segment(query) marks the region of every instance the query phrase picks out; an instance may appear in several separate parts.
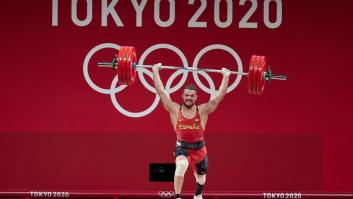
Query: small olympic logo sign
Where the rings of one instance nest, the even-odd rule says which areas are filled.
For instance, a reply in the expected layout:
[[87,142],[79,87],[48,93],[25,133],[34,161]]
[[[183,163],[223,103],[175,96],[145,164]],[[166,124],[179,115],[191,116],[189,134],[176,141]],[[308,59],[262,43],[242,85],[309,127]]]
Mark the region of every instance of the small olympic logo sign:
[[158,193],[157,193],[160,198],[170,198],[174,197],[174,192],[172,191],[158,191]]

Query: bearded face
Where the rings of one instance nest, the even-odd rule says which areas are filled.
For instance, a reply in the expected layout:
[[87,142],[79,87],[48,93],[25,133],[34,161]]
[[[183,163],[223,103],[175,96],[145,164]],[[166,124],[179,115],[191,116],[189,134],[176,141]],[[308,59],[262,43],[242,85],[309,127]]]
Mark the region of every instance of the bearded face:
[[182,96],[183,102],[185,107],[189,109],[193,107],[195,103],[197,98],[197,94],[195,90],[184,89],[183,94],[182,92]]

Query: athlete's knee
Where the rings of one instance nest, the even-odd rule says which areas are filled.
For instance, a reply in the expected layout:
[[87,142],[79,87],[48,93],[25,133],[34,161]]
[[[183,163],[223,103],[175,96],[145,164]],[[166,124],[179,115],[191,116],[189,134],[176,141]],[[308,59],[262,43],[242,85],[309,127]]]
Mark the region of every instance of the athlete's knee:
[[175,176],[179,176],[183,177],[186,172],[186,171],[188,167],[189,163],[187,158],[177,158],[176,161],[176,165]]
[[204,185],[206,181],[206,174],[199,175],[196,173],[194,173],[195,178],[197,183],[201,185]]

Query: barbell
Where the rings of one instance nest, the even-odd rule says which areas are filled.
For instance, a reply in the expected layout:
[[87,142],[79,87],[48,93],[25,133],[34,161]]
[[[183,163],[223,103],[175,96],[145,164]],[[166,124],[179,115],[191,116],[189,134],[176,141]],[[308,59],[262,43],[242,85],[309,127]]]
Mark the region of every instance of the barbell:
[[[152,68],[154,65],[145,65],[137,64],[137,56],[135,47],[131,46],[121,46],[119,51],[117,55],[115,55],[112,62],[98,62],[98,67],[112,67],[116,72],[118,77],[118,81],[120,84],[129,85],[133,84],[135,81],[137,68],[141,67],[144,68]],[[261,95],[263,93],[265,84],[266,81],[277,80],[286,80],[289,78],[285,75],[273,74],[270,68],[267,64],[266,58],[265,56],[253,55],[251,58],[248,72],[230,71],[230,74],[241,75],[248,76],[248,90],[249,94],[257,95]],[[185,66],[181,67],[177,66],[167,66],[163,65],[165,66],[160,66],[164,69],[179,70],[193,71],[197,72],[201,71],[215,73],[222,73],[222,70],[213,69],[196,67],[189,67]]]

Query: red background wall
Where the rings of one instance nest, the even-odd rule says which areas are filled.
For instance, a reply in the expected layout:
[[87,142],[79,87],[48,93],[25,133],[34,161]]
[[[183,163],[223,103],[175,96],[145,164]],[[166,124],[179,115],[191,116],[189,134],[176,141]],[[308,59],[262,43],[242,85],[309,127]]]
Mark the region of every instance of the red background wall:
[[[172,44],[182,50],[191,66],[196,54],[204,47],[217,43],[229,46],[239,54],[246,71],[251,54],[264,54],[275,72],[287,74],[290,80],[284,82],[274,81],[266,87],[263,96],[252,96],[247,94],[247,85],[245,77],[236,89],[227,95],[217,111],[211,115],[207,127],[207,139],[210,161],[207,190],[255,191],[259,190],[320,191],[353,192],[353,164],[352,155],[353,131],[352,80],[352,17],[350,13],[353,7],[352,1],[327,2],[323,1],[283,1],[283,22],[277,29],[268,29],[263,22],[263,1],[259,0],[256,11],[249,21],[258,23],[258,29],[239,28],[238,23],[251,6],[248,2],[245,6],[239,6],[237,1],[233,1],[233,24],[225,29],[217,27],[213,21],[213,1],[209,1],[200,19],[208,23],[207,28],[188,28],[187,23],[201,4],[188,5],[188,1],[177,1],[175,22],[169,27],[164,28],[157,26],[153,18],[154,1],[148,1],[142,15],[142,27],[136,27],[136,14],[130,1],[119,1],[115,8],[125,27],[117,27],[109,16],[107,28],[101,26],[101,1],[93,1],[93,20],[89,25],[82,27],[76,26],[71,19],[71,1],[59,1],[58,26],[52,26],[52,1],[2,1],[0,6],[1,46],[1,64],[0,83],[1,87],[0,142],[0,190],[27,189],[66,189],[131,190],[172,189],[172,183],[148,183],[148,163],[153,162],[173,162],[172,152],[175,139],[167,114],[160,105],[149,115],[139,118],[126,117],[114,108],[109,96],[96,92],[87,84],[82,72],[83,62],[90,49],[102,43],[110,42],[120,45],[134,45],[140,55],[150,46],[160,43]],[[144,88],[138,79],[136,84],[115,95],[120,104],[128,110],[139,111],[151,105],[155,95]],[[108,89],[115,74],[110,70],[97,68],[94,63],[99,60],[111,60],[114,51],[106,49],[94,54],[89,69],[93,82]],[[230,55],[222,51],[210,51],[201,58],[200,65],[233,67],[236,63]],[[149,55],[144,63],[161,63],[181,66],[180,58],[170,51],[160,50]],[[82,20],[86,15],[85,1],[79,1],[78,15]],[[194,181],[190,171],[184,190],[194,190]],[[168,17],[168,1],[161,1],[161,17]],[[200,91],[200,104],[208,99],[208,94]],[[180,103],[180,90],[170,96]],[[221,79],[220,75],[211,75],[218,87]],[[165,83],[172,72],[163,72],[162,77]],[[221,13],[225,13],[225,4],[221,4]],[[195,82],[190,74],[187,82]],[[271,13],[275,12],[271,5]]]

